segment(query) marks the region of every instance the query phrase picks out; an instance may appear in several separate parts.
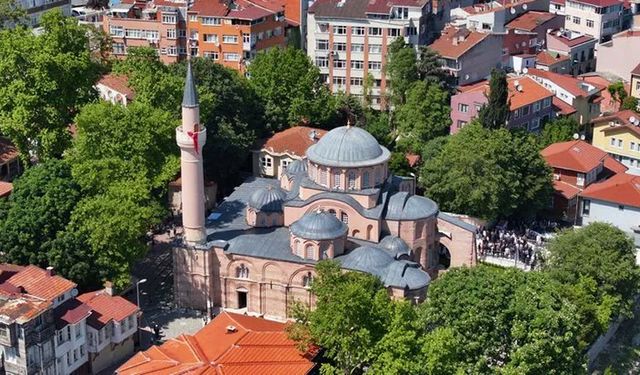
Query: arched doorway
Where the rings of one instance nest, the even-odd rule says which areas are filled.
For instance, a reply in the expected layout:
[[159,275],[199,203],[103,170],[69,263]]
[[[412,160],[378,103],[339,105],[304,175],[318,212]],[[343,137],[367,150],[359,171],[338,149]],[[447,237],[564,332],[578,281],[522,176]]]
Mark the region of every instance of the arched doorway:
[[451,263],[451,254],[449,250],[446,246],[441,243],[439,244],[438,253],[438,267],[441,269],[447,269],[450,267]]

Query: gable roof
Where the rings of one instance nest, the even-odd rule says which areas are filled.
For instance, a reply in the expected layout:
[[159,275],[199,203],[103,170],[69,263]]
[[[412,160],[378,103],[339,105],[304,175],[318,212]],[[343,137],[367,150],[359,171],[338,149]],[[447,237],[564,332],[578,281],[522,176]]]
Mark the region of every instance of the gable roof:
[[536,56],[536,64],[547,66],[553,65],[562,62],[569,60],[569,56],[547,51],[548,50],[544,50],[539,52]]
[[624,110],[612,114],[607,116],[599,117],[592,120],[592,123],[597,125],[598,124],[614,122],[612,126],[603,127],[600,131],[605,132],[609,132],[615,130],[628,130],[634,133],[638,136],[640,136],[640,127],[635,125],[630,122],[630,119],[633,117],[638,120],[640,120],[640,114],[635,112],[631,110]]
[[443,31],[440,37],[432,43],[429,47],[441,56],[445,58],[458,59],[474,47],[479,44],[491,34],[487,33],[482,33],[464,28],[447,27]]
[[110,73],[103,76],[97,83],[107,87],[124,95],[128,100],[132,100],[135,96],[134,91],[130,88],[129,84],[129,80],[126,75],[122,75]]
[[51,275],[48,271],[32,265],[29,265],[9,278],[7,282],[13,286],[24,289],[26,293],[46,300],[51,301],[66,292],[78,286],[71,281],[57,275]]
[[640,64],[638,64],[631,72],[632,75],[640,75]]
[[554,96],[552,99],[552,104],[555,108],[555,112],[559,115],[563,115],[565,116],[573,114],[577,112],[577,110],[572,106],[558,98],[559,97]]
[[[304,126],[295,126],[277,133],[259,143],[258,147],[269,152],[282,154],[283,153],[291,154],[302,158],[305,156],[307,148],[314,144],[323,136],[327,133],[327,131],[320,129]],[[310,133],[315,131],[315,139],[311,139]]]
[[[589,84],[582,80],[569,75],[561,74],[556,73],[533,68],[529,68],[527,74],[534,77],[538,77],[542,79],[547,79],[577,97],[585,97],[596,94],[602,91],[605,88],[595,84]],[[588,85],[594,86],[593,90],[589,90]]]
[[230,375],[250,374],[291,375],[310,373],[315,367],[313,360],[317,354],[317,348],[313,347],[308,353],[300,353],[292,340],[288,338],[284,330],[285,324],[254,317],[223,312],[195,335],[183,335],[137,354],[115,371],[121,375],[143,374],[142,373],[155,375],[184,373]]
[[640,176],[637,176],[624,173],[620,173],[602,182],[592,184],[585,189],[581,194],[582,197],[600,200],[628,206],[640,207]]
[[547,22],[559,16],[555,14],[547,12],[539,11],[527,11],[509,22],[504,26],[509,29],[513,29],[529,31],[534,31],[537,27],[542,25]]
[[101,329],[105,325],[111,321],[121,321],[140,310],[136,305],[121,297],[109,295],[105,290],[99,291],[86,293],[76,297],[79,301],[89,306],[93,312],[87,320],[88,324],[97,329]]
[[13,188],[13,184],[9,182],[1,181],[0,182],[0,197],[5,197],[9,196],[12,192]]
[[572,141],[562,142],[551,144],[541,151],[541,155],[551,167],[562,169],[570,170],[582,173],[587,173],[597,167],[600,163],[604,162],[607,153],[584,141],[580,140],[574,140]]
[[19,155],[18,149],[6,138],[0,137],[0,164],[3,164],[9,161],[16,159]]
[[[510,110],[513,111],[525,106],[547,98],[553,97],[553,93],[545,88],[537,82],[531,78],[526,76],[520,77],[507,77],[509,96]],[[481,92],[485,95],[485,97],[489,95],[489,82],[485,80],[470,87],[464,89],[463,94]],[[520,87],[520,90],[517,89],[516,84]]]
[[60,329],[70,324],[75,324],[88,317],[91,313],[91,308],[87,305],[74,298],[66,301],[54,309],[54,314],[56,329]]
[[25,323],[36,317],[46,311],[51,306],[51,302],[37,297],[21,293],[14,293],[0,288],[0,322],[7,324],[11,324],[15,322],[19,324]]

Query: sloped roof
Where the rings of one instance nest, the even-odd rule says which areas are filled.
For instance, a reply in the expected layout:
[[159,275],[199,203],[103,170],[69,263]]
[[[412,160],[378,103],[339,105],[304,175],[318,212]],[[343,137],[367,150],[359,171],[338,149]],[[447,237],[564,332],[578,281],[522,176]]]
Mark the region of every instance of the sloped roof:
[[638,64],[631,72],[632,75],[640,75],[640,64]]
[[[588,89],[584,80],[578,79],[573,76],[546,71],[538,69],[530,68],[527,73],[532,76],[548,79],[549,80],[556,84],[575,96],[585,97],[590,95]],[[590,84],[594,86],[595,94],[601,91],[605,88],[595,84]]]
[[606,123],[613,121],[615,125],[605,127],[600,130],[603,132],[610,132],[616,130],[616,131],[622,129],[631,131],[640,137],[640,127],[636,126],[630,122],[630,117],[635,117],[636,119],[640,119],[640,114],[635,112],[631,110],[623,110],[610,115],[596,118],[591,121],[595,124]]
[[570,170],[582,173],[587,173],[595,168],[604,161],[607,153],[584,141],[580,140],[555,143],[550,145],[540,152],[548,164],[555,168]]
[[[327,133],[327,131],[320,129],[304,126],[295,126],[277,133],[270,137],[261,141],[258,145],[258,147],[272,153],[283,153],[292,154],[301,158],[305,156],[308,147],[314,144],[323,136]],[[311,135],[314,131],[315,136],[312,140]]]
[[75,324],[88,317],[91,313],[91,308],[87,305],[74,298],[66,301],[54,309],[54,315],[56,323],[56,329],[62,328],[69,324]]
[[79,301],[84,303],[90,307],[93,311],[86,322],[93,327],[99,329],[111,321],[121,321],[126,318],[135,313],[139,310],[136,305],[119,296],[113,296],[108,294],[104,290],[93,292],[83,294],[77,297]]
[[446,27],[443,31],[440,37],[432,43],[429,47],[441,56],[445,58],[458,59],[474,47],[479,44],[491,34],[487,33],[482,33],[475,31],[471,31],[464,28]]
[[29,265],[8,279],[7,282],[16,287],[22,287],[29,294],[49,301],[53,300],[62,294],[78,286],[71,281],[57,275],[52,276],[45,270],[33,265]]
[[[549,97],[553,97],[553,93],[545,88],[537,82],[531,78],[526,76],[522,76],[518,77],[511,77],[507,78],[509,96],[510,110],[513,111],[518,109],[524,106],[529,105]],[[487,97],[489,94],[489,82],[485,80],[468,88],[464,89],[463,93],[483,92]],[[520,91],[516,87],[516,81],[520,87]]]
[[569,57],[567,55],[563,55],[545,50],[543,50],[536,55],[536,63],[541,65],[548,66],[565,61],[569,61]]
[[313,347],[308,353],[301,353],[287,336],[284,323],[273,322],[260,318],[223,312],[195,335],[182,335],[159,346],[155,346],[144,352],[140,352],[115,371],[119,375],[148,374],[158,375],[183,373],[228,375],[243,374],[301,375],[310,373],[315,367],[314,359],[317,354],[317,348]]
[[565,198],[567,199],[571,199],[575,197],[580,191],[580,189],[566,182],[558,180],[554,180],[553,184],[554,190]]
[[6,138],[0,137],[0,164],[3,164],[9,161],[16,159],[19,155],[18,149]]
[[532,31],[537,27],[559,16],[555,14],[547,12],[539,11],[529,11],[524,13],[507,23],[505,26],[510,29],[515,29],[519,30]]
[[18,293],[13,293],[0,289],[0,320],[5,324],[11,324],[15,322],[21,324],[29,321],[46,311],[50,307],[51,302],[29,295]]
[[600,200],[629,206],[640,207],[640,176],[637,176],[624,173],[620,173],[602,182],[592,184],[585,189],[581,194],[582,197]]
[[5,197],[10,195],[13,189],[13,184],[9,182],[1,181],[0,182],[0,197]]
[[552,104],[555,108],[555,112],[559,115],[570,115],[575,113],[578,111],[574,108],[557,97],[555,95],[552,99]]
[[111,73],[102,76],[98,83],[110,88],[126,96],[129,100],[133,99],[135,95],[134,91],[130,88],[129,83],[128,77],[126,75],[122,75]]

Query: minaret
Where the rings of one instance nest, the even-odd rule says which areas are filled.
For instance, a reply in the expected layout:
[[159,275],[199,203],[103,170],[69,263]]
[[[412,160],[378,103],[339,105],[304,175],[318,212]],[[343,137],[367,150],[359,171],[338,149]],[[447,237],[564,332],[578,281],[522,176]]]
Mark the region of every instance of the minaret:
[[184,239],[189,245],[201,244],[206,241],[205,224],[205,202],[203,168],[202,149],[206,141],[206,129],[199,124],[199,106],[197,94],[190,63],[189,61],[184,89],[182,108],[182,125],[176,129],[176,141],[181,150],[181,184],[182,216],[184,232]]

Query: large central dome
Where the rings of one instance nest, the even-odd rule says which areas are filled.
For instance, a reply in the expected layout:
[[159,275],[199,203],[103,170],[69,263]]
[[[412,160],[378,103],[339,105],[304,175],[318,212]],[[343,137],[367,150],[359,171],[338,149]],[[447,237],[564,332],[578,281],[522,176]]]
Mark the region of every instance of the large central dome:
[[353,126],[344,126],[333,129],[323,136],[316,144],[311,146],[307,151],[307,156],[310,161],[320,165],[338,167],[359,167],[370,166],[380,164],[388,160],[390,156],[389,150],[384,147],[379,145],[376,139],[369,133],[361,128]]

